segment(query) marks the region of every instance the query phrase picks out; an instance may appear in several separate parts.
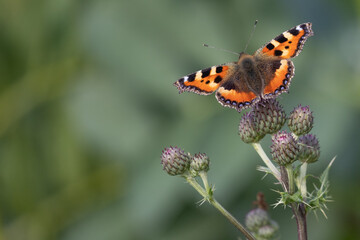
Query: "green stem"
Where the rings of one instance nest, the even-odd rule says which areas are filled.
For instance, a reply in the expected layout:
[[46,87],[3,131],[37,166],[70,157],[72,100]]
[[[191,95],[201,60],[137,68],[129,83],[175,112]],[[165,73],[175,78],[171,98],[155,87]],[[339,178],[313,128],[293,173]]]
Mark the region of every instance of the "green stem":
[[281,184],[282,180],[281,182],[281,176],[279,171],[271,161],[266,154],[263,149],[260,143],[252,143],[252,145],[259,155],[268,168],[270,169],[272,173],[275,177]]
[[209,185],[207,177],[207,173],[204,171],[200,171],[199,175],[201,178],[203,182],[206,192],[208,195],[212,196],[212,191]]
[[293,168],[291,164],[289,164],[285,166],[288,177],[288,192],[291,194],[295,193],[294,192],[294,177]]
[[252,235],[251,233],[247,231],[245,227],[239,222],[219,203],[213,198],[213,196],[208,195],[206,191],[196,182],[194,178],[190,177],[185,177],[187,182],[199,192],[204,198],[224,215],[233,225],[245,235],[248,240],[256,240]]
[[[306,212],[304,207],[303,204],[291,203],[291,207],[295,217],[297,224],[298,236],[298,240],[307,240],[307,231],[306,216]],[[289,164],[285,166],[285,168],[287,173],[288,185],[288,193],[293,195],[294,191],[294,180],[293,165]]]
[[298,236],[298,240],[307,240],[307,228],[306,217],[306,213],[304,205],[302,204],[291,203],[291,207],[295,217],[297,224]]
[[306,162],[302,164],[300,168],[299,183],[300,181],[300,191],[302,196],[305,201],[306,197],[307,191],[306,180],[307,165],[308,165]]

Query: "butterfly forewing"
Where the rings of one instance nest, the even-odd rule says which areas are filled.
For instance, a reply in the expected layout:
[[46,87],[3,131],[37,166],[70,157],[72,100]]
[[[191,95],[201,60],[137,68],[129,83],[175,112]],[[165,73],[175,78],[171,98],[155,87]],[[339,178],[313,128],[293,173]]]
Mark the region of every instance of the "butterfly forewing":
[[211,94],[218,89],[220,85],[224,82],[228,73],[229,67],[232,63],[226,64],[214,66],[206,69],[200,70],[196,72],[183,77],[178,80],[174,84],[178,89],[180,93],[185,91],[194,92],[198,94],[205,95]]
[[307,38],[313,35],[312,27],[312,23],[303,23],[289,30],[284,32],[272,40],[263,47],[258,50],[254,55],[264,54],[268,56],[277,57],[283,59],[291,58],[297,56],[301,51],[305,42],[306,42]]

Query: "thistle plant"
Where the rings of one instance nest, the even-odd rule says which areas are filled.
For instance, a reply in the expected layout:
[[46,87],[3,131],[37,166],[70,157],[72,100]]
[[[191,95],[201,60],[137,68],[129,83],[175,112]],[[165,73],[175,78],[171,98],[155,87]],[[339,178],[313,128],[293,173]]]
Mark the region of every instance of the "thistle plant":
[[[334,160],[334,158],[318,179],[318,183],[310,193],[307,189],[307,171],[308,165],[317,161],[320,155],[320,149],[319,142],[316,136],[312,134],[308,134],[313,127],[314,117],[308,105],[304,107],[300,105],[294,108],[287,120],[290,132],[284,131],[280,131],[286,121],[281,118],[287,119],[279,103],[275,100],[261,102],[250,111],[253,116],[253,123],[249,123],[253,129],[257,129],[258,135],[267,134],[271,134],[272,143],[270,149],[272,161],[268,158],[261,145],[258,141],[249,142],[243,141],[251,144],[265,163],[266,167],[259,167],[258,170],[273,175],[282,186],[282,190],[278,190],[279,196],[279,200],[274,206],[282,205],[291,207],[297,223],[298,239],[302,240],[307,239],[307,233],[306,216],[311,211],[319,210],[325,215],[326,203],[330,201],[329,191],[328,172]],[[270,131],[268,126],[277,126],[276,131]],[[241,137],[242,132],[249,130],[243,130],[239,132]],[[242,118],[247,118],[245,113]],[[264,122],[264,116],[267,116]]]
[[[329,190],[328,172],[335,158],[331,160],[324,172],[318,177],[306,174],[308,166],[318,161],[320,156],[320,146],[317,137],[309,132],[313,129],[314,119],[313,114],[308,106],[297,105],[287,118],[282,106],[275,99],[261,100],[249,111],[244,113],[240,120],[239,129],[240,138],[244,143],[251,144],[266,166],[259,166],[258,170],[275,177],[276,181],[281,187],[277,191],[280,198],[273,204],[274,208],[279,205],[291,208],[297,224],[298,240],[307,240],[307,231],[306,218],[308,213],[320,211],[326,217],[325,211],[327,208],[326,204],[330,201]],[[279,225],[269,217],[266,205],[263,200],[258,200],[257,207],[249,212],[245,218],[245,227],[228,212],[214,197],[214,190],[209,183],[207,177],[210,161],[206,154],[200,153],[193,155],[173,146],[162,150],[161,162],[165,171],[172,176],[178,175],[182,177],[203,196],[203,202],[208,202],[216,208],[250,240],[262,240],[279,239]],[[272,142],[269,151],[271,158],[264,151],[260,142],[267,135],[271,135]],[[307,181],[311,176],[314,181],[312,191],[308,190]],[[282,130],[286,122],[290,131]],[[202,185],[197,181],[198,176],[202,180]]]
[[[218,210],[233,224],[245,235],[247,239],[251,240],[255,240],[254,236],[234,217],[213,197],[213,193],[214,189],[208,185],[207,172],[209,169],[210,160],[206,154],[195,154],[194,156],[189,153],[186,153],[181,149],[177,147],[168,147],[163,150],[161,157],[161,163],[163,166],[163,168],[169,175],[174,176],[176,175],[185,178],[188,183],[198,191],[203,198],[202,203],[207,201],[211,204]],[[203,186],[200,185],[196,179],[197,175],[201,177],[203,184]]]

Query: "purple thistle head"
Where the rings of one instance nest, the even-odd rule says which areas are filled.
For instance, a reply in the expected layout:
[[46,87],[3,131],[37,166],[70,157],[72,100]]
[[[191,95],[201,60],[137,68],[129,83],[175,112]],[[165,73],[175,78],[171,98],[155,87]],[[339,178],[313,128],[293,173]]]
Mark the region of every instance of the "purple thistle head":
[[272,136],[271,153],[274,161],[280,165],[284,166],[285,165],[293,163],[297,158],[299,153],[299,147],[297,143],[291,134],[285,131],[281,131]]
[[209,170],[210,159],[209,158],[205,153],[198,153],[193,156],[190,163],[190,172],[191,172],[193,176],[197,176],[199,172],[203,171],[206,172]]
[[300,149],[299,160],[303,162],[310,163],[316,162],[319,158],[320,154],[320,147],[319,142],[315,135],[311,134],[306,134],[306,135],[299,137],[298,141]]
[[294,109],[290,114],[290,116],[288,121],[288,125],[291,131],[298,136],[300,136],[309,133],[313,126],[313,115],[309,107],[310,106],[303,106],[299,105],[298,107],[294,108]]
[[177,147],[173,147],[169,146],[171,147],[166,148],[162,151],[161,160],[161,164],[163,165],[163,169],[170,175],[174,176],[176,175],[180,175],[184,173],[189,169],[190,161],[190,154],[184,152],[184,151]]
[[264,210],[260,208],[256,208],[247,213],[246,217],[245,218],[245,224],[249,230],[253,232],[257,232],[260,227],[264,226],[269,224],[270,219],[268,214],[267,211]]
[[274,221],[270,221],[270,223],[271,224],[260,227],[256,235],[258,238],[259,239],[278,239],[278,237],[279,225]]
[[253,143],[258,142],[263,138],[265,134],[261,134],[258,130],[258,128],[254,120],[254,116],[253,112],[247,112],[246,114],[245,112],[241,118],[239,125],[239,134],[242,140],[246,143]]
[[255,124],[256,124],[260,133],[265,134],[271,134],[275,133],[280,130],[286,121],[286,116],[285,112],[282,107],[276,99],[263,99],[255,105],[252,111],[253,111]]

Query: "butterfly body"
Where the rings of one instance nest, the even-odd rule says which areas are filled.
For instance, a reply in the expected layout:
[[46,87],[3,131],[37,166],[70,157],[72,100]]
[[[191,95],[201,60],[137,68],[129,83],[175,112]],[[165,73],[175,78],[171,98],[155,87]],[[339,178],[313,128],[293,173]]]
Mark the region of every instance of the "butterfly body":
[[211,67],[188,75],[178,80],[174,84],[178,89],[180,93],[186,91],[193,92],[203,95],[208,95],[216,91],[216,99],[224,106],[234,108],[239,111],[243,109],[251,106],[261,99],[273,98],[288,90],[291,79],[294,75],[294,66],[290,58],[297,56],[300,52],[307,38],[313,35],[311,27],[311,23],[304,23],[293,28],[281,34],[251,55],[244,53],[240,53],[238,61]]

